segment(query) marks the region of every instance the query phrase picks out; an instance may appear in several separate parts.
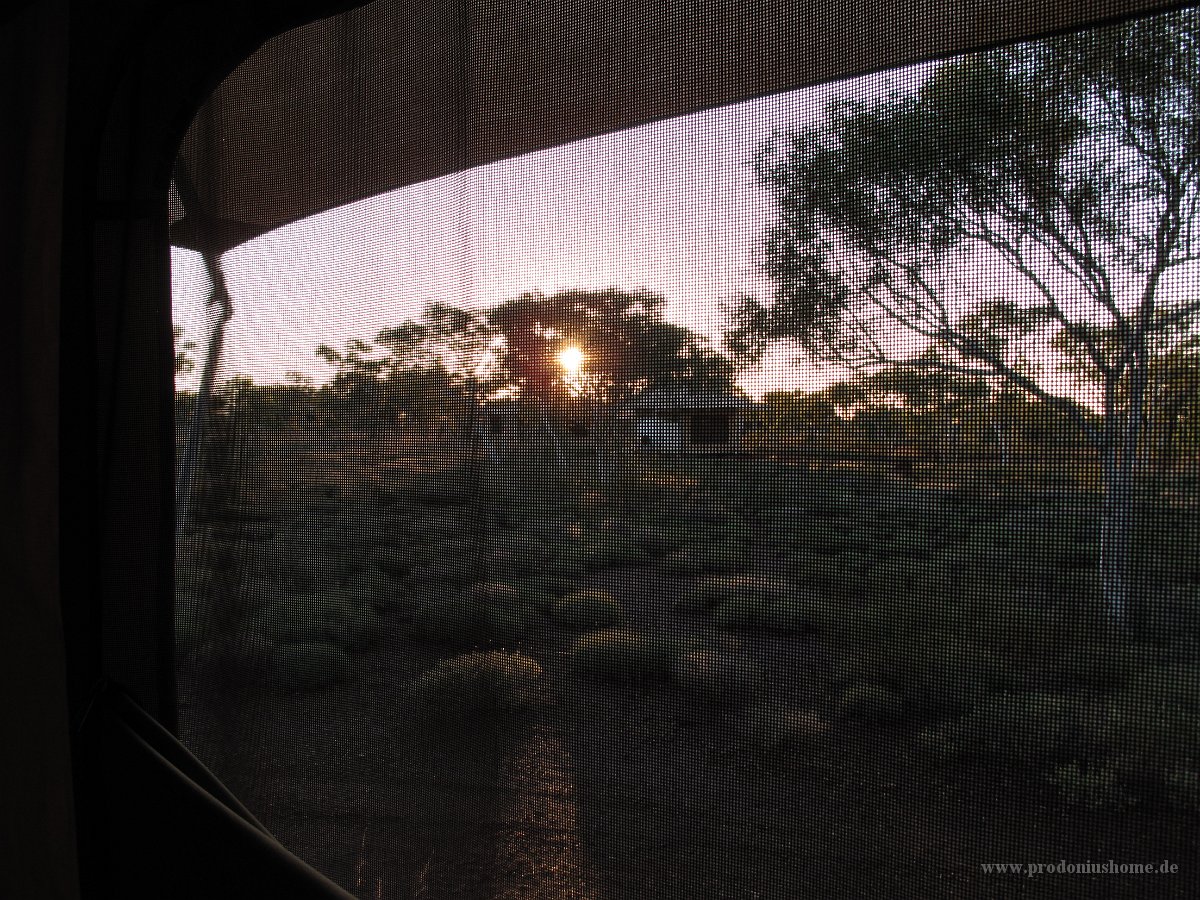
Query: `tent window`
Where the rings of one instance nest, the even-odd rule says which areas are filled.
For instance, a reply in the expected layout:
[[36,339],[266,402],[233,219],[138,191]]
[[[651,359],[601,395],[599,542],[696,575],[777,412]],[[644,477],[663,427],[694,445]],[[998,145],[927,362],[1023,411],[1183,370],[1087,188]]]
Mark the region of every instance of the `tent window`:
[[[504,152],[401,93],[414,82],[388,78],[400,4],[376,4],[269,42],[216,93],[183,142],[176,183],[174,273],[180,476],[175,593],[182,739],[286,846],[363,900],[378,897],[964,897],[1024,890],[1049,896],[1190,896],[1197,876],[1188,822],[1200,811],[1200,268],[1200,53],[1200,16],[1190,9],[762,97],[527,152]],[[455,59],[456,46],[426,36],[414,52]],[[436,178],[394,174],[426,153]],[[377,128],[386,107],[409,117]]]

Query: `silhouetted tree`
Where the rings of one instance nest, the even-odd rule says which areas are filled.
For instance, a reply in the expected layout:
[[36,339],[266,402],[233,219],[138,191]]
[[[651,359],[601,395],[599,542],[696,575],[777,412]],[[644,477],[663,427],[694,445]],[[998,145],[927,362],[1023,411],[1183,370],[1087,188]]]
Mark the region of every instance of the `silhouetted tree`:
[[[766,241],[766,266],[777,287],[772,302],[745,301],[730,344],[751,352],[776,339],[793,342],[821,359],[857,367],[896,363],[1006,381],[1074,419],[1100,457],[1104,494],[1100,528],[1103,596],[1113,622],[1127,623],[1134,598],[1130,583],[1135,481],[1155,344],[1162,333],[1194,321],[1200,305],[1194,294],[1170,290],[1167,277],[1200,259],[1195,239],[1200,183],[1200,12],[1185,10],[1104,28],[1005,48],[947,62],[915,93],[866,102],[840,102],[829,107],[823,122],[766,145],[757,161],[758,177],[774,198],[778,218]],[[1050,390],[1037,369],[1051,364],[1056,349],[1086,366],[1100,395],[1101,416],[1093,417],[1080,397]],[[1002,265],[1013,279],[1010,296],[979,303],[963,275],[986,265]]]

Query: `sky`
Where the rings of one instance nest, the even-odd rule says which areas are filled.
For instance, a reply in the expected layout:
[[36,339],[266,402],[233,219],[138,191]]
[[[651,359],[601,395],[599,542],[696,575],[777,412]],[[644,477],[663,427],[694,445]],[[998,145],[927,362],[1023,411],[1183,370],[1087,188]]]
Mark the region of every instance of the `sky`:
[[[222,260],[235,312],[227,332],[223,375],[246,374],[259,383],[281,382],[294,370],[322,383],[332,372],[313,352],[322,342],[337,347],[354,338],[372,339],[380,330],[419,315],[431,300],[481,309],[531,290],[549,293],[568,288],[645,288],[665,296],[665,317],[719,339],[723,303],[746,293],[765,297],[772,290],[759,265],[761,239],[773,216],[768,196],[756,185],[751,160],[775,132],[816,123],[831,98],[872,98],[918,87],[933,66],[927,64],[782,94],[638,127],[530,154],[394,191],[323,213],[266,234],[227,253]],[[204,303],[210,288],[199,255],[176,247],[172,253],[173,315],[185,338],[202,345],[208,336]],[[776,353],[741,380],[748,392],[818,386],[824,376],[785,353]],[[195,370],[179,386],[194,388]]]

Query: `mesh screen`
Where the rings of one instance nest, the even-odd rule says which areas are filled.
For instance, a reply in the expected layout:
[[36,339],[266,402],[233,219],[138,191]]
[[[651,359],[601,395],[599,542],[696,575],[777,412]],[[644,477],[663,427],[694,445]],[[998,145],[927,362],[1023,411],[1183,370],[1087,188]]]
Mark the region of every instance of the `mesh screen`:
[[[1195,233],[1200,172],[1200,16],[1184,11],[772,96],[597,137],[407,187],[293,223],[219,256],[174,251],[178,453],[176,623],[181,738],[287,847],[360,898],[1192,897],[1200,886],[1194,828],[1200,808],[1200,350]],[[172,204],[199,202],[182,180]],[[361,103],[389,86],[363,83]]]

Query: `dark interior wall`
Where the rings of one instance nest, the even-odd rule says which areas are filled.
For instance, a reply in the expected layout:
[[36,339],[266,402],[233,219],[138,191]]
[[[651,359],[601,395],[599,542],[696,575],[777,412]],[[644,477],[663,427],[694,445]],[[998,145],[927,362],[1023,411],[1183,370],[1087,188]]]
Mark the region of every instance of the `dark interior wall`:
[[62,443],[74,449],[63,465],[63,554],[74,562],[64,573],[63,591],[72,699],[77,706],[103,671],[127,686],[138,700],[170,726],[173,689],[167,616],[172,574],[173,395],[167,191],[177,149],[198,105],[230,70],[273,32],[328,10],[332,4],[301,0],[281,14],[277,4],[143,2],[79,4],[72,11],[64,170],[62,368]]
[[[5,625],[0,631],[0,712],[4,721],[0,759],[0,897],[53,898],[79,896],[76,848],[86,860],[89,833],[103,826],[85,777],[73,779],[71,735],[107,662],[109,676],[128,681],[138,699],[170,723],[171,669],[168,643],[171,577],[172,397],[167,185],[177,146],[200,101],[234,65],[269,35],[332,7],[302,0],[281,13],[273,4],[33,0],[0,21],[0,122],[0,306],[6,314],[0,337],[0,593]],[[73,764],[86,768],[85,754],[77,745]]]
[[60,262],[60,221],[67,57],[66,1],[24,7],[0,31],[0,167],[0,308],[5,314],[0,330],[0,609],[4,621],[0,633],[0,765],[0,896],[69,898],[77,896],[70,773],[64,656],[58,585],[58,341]]

